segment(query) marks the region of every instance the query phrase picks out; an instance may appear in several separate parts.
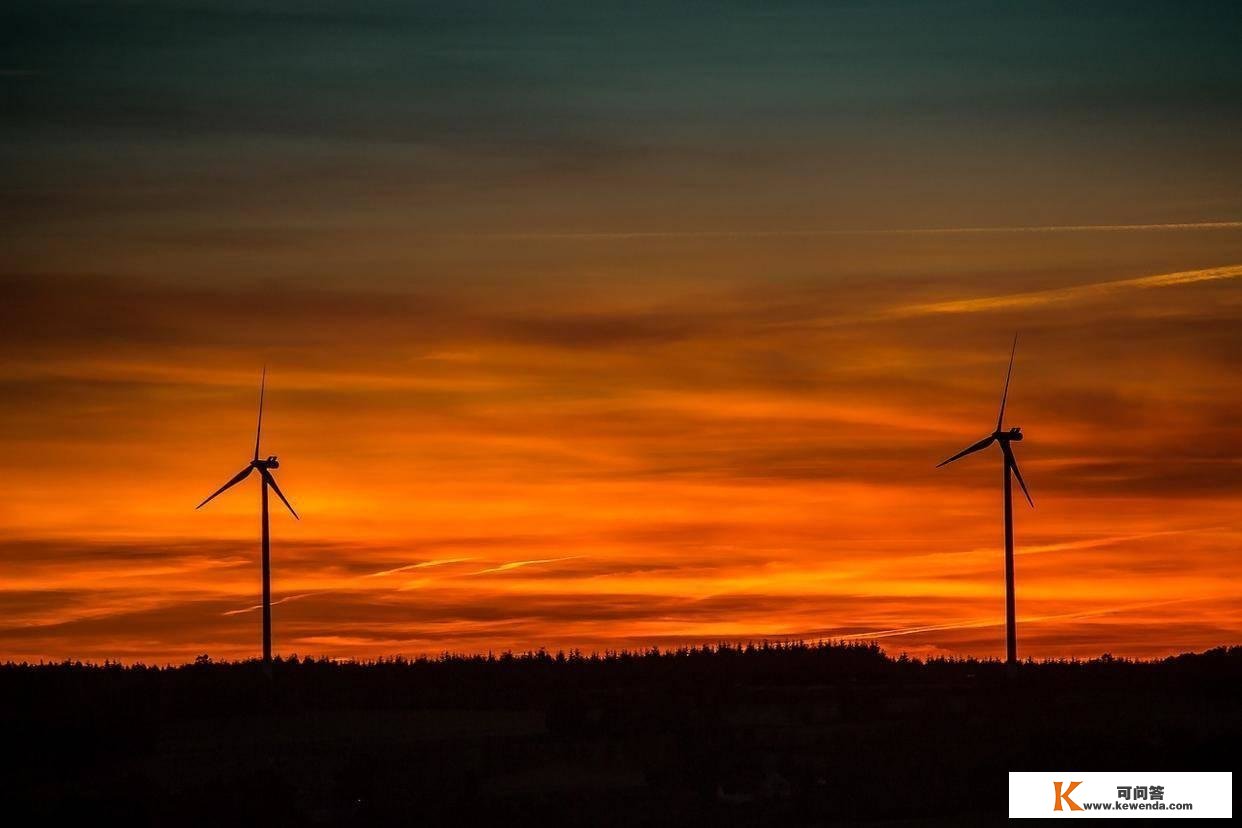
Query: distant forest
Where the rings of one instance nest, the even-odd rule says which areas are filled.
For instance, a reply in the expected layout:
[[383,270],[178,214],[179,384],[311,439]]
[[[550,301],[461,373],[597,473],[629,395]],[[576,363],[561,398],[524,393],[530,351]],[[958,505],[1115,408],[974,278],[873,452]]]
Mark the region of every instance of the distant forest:
[[32,819],[123,810],[134,824],[213,824],[262,820],[283,824],[405,824],[412,817],[442,823],[537,821],[543,824],[800,824],[914,820],[948,825],[991,824],[1004,815],[1006,770],[1094,769],[1220,770],[1242,738],[1242,646],[1147,661],[1112,658],[1026,662],[1011,677],[1000,660],[891,658],[871,643],[765,643],[595,654],[545,652],[356,662],[294,657],[274,661],[270,677],[258,661],[214,662],[205,656],[183,666],[60,663],[0,665],[0,723],[9,771],[0,789],[19,814]]
[[[0,713],[65,704],[76,710],[139,707],[144,715],[256,709],[268,704],[316,707],[348,706],[379,707],[477,705],[511,707],[545,702],[550,698],[589,689],[664,689],[704,697],[739,687],[805,687],[879,683],[927,690],[1012,685],[1001,660],[949,657],[926,659],[888,656],[875,642],[810,642],[723,643],[673,649],[624,650],[585,654],[577,651],[511,653],[408,658],[393,657],[367,661],[275,656],[269,678],[258,660],[216,661],[202,654],[189,664],[168,666],[70,661],[34,664],[9,662],[0,666]],[[1242,645],[1151,660],[1116,658],[1029,660],[1021,664],[1014,679],[1021,687],[1058,686],[1101,687],[1112,685],[1208,689],[1199,683],[1242,678]]]

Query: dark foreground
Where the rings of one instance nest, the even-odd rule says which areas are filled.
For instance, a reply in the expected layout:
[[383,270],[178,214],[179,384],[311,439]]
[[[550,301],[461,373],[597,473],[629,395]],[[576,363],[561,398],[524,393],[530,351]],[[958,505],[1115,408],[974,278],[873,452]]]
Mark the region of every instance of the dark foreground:
[[81,817],[134,824],[523,824],[993,824],[1006,814],[1006,770],[1221,770],[1242,736],[1242,646],[1144,664],[1117,660],[1024,665],[1012,681],[997,662],[890,660],[872,646],[730,648],[589,658],[534,656],[351,665],[309,660],[277,663],[270,682],[257,664],[199,664],[171,669],[72,666],[0,666],[0,723],[8,773],[2,777],[6,811],[25,819]]

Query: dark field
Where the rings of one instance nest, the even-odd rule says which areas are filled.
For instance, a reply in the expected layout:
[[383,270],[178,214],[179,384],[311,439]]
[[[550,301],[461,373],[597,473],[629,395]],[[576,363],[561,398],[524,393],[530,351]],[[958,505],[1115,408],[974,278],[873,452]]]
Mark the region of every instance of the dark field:
[[81,818],[136,824],[406,824],[517,823],[612,825],[671,824],[993,824],[1006,815],[1006,770],[1222,770],[1242,736],[1242,647],[1147,663],[1109,659],[1025,664],[1011,680],[999,662],[890,660],[872,645],[789,645],[587,657],[531,656],[358,664],[306,660],[277,662],[270,682],[258,663],[204,663],[168,669],[60,665],[0,667],[0,723],[4,734],[6,807],[21,820]]

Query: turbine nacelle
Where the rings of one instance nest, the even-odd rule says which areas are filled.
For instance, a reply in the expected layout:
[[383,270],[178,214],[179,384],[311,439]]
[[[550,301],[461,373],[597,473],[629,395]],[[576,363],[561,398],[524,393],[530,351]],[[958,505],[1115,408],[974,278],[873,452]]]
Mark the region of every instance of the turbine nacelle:
[[1023,440],[1023,435],[1019,427],[1012,427],[1006,431],[998,431],[994,433],[993,437],[998,440],[1009,442]]
[[279,468],[279,462],[276,455],[272,455],[263,460],[256,459],[252,461],[251,465],[257,468],[261,468],[272,469]]

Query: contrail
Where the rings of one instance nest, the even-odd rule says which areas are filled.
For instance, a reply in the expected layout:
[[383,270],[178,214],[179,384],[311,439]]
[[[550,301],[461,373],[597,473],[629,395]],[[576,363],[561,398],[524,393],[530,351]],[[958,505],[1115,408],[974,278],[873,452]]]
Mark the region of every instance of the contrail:
[[1125,224],[1041,225],[903,228],[747,230],[550,232],[528,232],[465,234],[447,234],[453,237],[507,240],[561,240],[572,241],[700,238],[704,239],[857,236],[916,236],[1002,234],[1043,234],[1099,232],[1145,232],[1199,230],[1229,230],[1242,229],[1242,221],[1208,221],[1201,222]]
[[[950,630],[983,628],[1003,625],[1005,621],[985,620],[966,622],[891,629],[839,636],[840,640],[861,639],[874,639]],[[1131,610],[1144,609],[1167,605],[1200,601],[1205,599],[1177,599],[1164,601],[1122,605],[1106,609],[1053,615],[1025,617],[1018,620],[1023,624],[1036,623],[1057,620],[1065,620],[1101,616]]]
[[[270,602],[272,606],[295,600],[320,594],[319,592],[312,592],[287,596],[278,600]],[[223,612],[222,615],[236,615],[251,612],[262,609],[263,604],[256,605],[247,607]]]
[[[427,561],[378,572],[355,576],[354,581],[364,578],[379,577],[404,571],[468,561],[473,559],[469,558],[453,558]],[[271,606],[308,597],[341,592],[341,589],[334,589],[291,595],[271,602]],[[263,604],[251,606],[223,612],[222,615],[234,615],[246,613],[261,609]]]
[[465,557],[460,558],[444,559],[431,560],[366,574],[360,577],[371,578],[385,576],[411,570],[452,564],[470,561],[473,558]]
[[509,571],[526,566],[572,560],[581,556],[568,556],[548,559],[540,559],[510,562],[476,572],[470,574],[477,575]]
[[[1166,530],[1135,534],[1114,536],[1027,546],[1017,550],[1015,554],[1028,554],[1089,549],[1173,535],[1190,534],[1204,532],[1217,531],[1220,527],[1203,527],[1197,528]],[[969,555],[993,551],[990,547],[973,550]]]
[[894,308],[886,314],[890,317],[908,317],[943,314],[962,314],[1036,307],[1062,303],[1085,298],[1098,298],[1118,291],[1169,287],[1203,282],[1233,279],[1242,276],[1242,265],[1228,265],[1220,267],[1162,274],[1059,288],[961,300],[955,300]]

